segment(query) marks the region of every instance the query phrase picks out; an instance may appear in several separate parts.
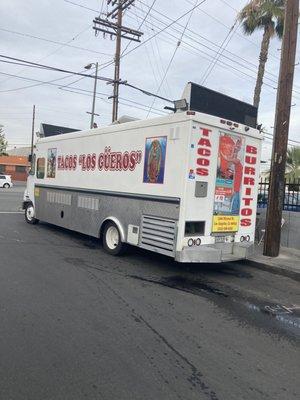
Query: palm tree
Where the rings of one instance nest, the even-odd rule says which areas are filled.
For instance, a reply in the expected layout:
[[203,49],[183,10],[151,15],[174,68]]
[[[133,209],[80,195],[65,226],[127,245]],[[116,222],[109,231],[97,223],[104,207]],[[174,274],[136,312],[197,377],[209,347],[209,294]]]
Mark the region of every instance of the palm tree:
[[[287,153],[286,164],[285,173],[285,177],[286,179],[291,181],[300,179],[300,146],[295,146],[288,148]],[[270,170],[266,170],[268,171],[264,171],[264,175],[265,179],[269,180],[270,178]],[[299,189],[294,189],[297,190]]]
[[0,156],[3,155],[7,155],[6,150],[8,144],[5,138],[5,135],[2,128],[2,125],[0,125]]
[[289,148],[287,152],[286,171],[286,177],[290,179],[295,179],[300,178],[300,146],[296,146],[296,147]]
[[283,35],[284,22],[285,0],[252,0],[240,11],[238,18],[242,24],[245,35],[250,35],[257,30],[263,30],[263,35],[259,59],[259,64],[255,89],[254,94],[253,105],[257,107],[259,106],[265,68],[268,57],[270,39],[276,35],[277,37],[281,39]]

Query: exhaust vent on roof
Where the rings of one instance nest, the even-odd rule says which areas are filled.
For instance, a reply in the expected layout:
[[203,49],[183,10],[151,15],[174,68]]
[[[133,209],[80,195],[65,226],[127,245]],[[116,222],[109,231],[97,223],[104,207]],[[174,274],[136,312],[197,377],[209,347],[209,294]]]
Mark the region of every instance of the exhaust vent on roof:
[[42,137],[48,137],[70,133],[79,131],[79,129],[65,127],[48,124],[41,123],[40,128],[39,136]]

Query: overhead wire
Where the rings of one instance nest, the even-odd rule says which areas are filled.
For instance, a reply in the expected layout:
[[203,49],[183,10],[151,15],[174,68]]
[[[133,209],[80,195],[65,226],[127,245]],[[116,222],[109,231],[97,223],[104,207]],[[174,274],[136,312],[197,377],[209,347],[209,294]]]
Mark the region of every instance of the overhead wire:
[[[246,60],[242,63],[232,59],[232,57],[227,56],[223,54],[222,57],[225,57],[230,62],[232,62],[241,68],[238,68],[233,65],[226,62],[222,61],[221,65],[222,67],[226,66],[244,75],[256,80],[256,76],[257,70],[255,66],[255,70],[249,66],[249,64],[256,65]],[[188,46],[202,53],[211,58],[213,57],[204,51],[195,46],[190,43],[183,40],[182,42]],[[215,54],[215,51],[211,49],[211,47],[193,39],[196,43],[201,45],[209,51],[213,51]],[[278,89],[267,82],[264,82],[263,85],[267,86],[273,89]],[[271,78],[267,77],[265,78],[277,85],[277,81]],[[243,68],[247,71],[248,71],[256,74],[254,75],[250,75],[243,70],[240,69]],[[300,92],[294,89],[293,88],[294,96],[296,94],[300,95]],[[155,18],[161,25],[166,23],[159,19]],[[169,33],[168,34],[176,39],[176,35]],[[158,28],[157,35],[162,31]],[[191,38],[187,33],[184,37]],[[163,16],[169,20],[171,19],[164,15]],[[212,43],[214,42],[207,40]],[[180,24],[181,28],[183,26]],[[179,31],[174,28],[174,30]],[[217,63],[220,64],[218,60]]]
[[[245,66],[251,65],[255,67],[255,73],[257,70],[257,64],[254,63],[249,60],[245,59],[239,55],[226,50],[227,51],[225,52],[229,54],[229,56],[223,56],[227,58],[227,59],[232,61],[233,59],[236,64],[236,59],[240,59],[244,63],[242,64],[238,63],[243,67],[247,67]],[[199,37],[205,41],[207,41],[209,44],[219,48],[220,46],[211,40],[188,28],[187,31]],[[169,21],[172,21],[172,18],[171,18],[155,9],[151,10]],[[207,49],[211,51],[213,51],[209,46],[205,46],[200,42],[195,40],[195,38],[194,38],[195,42],[203,46]],[[277,79],[277,75],[274,74],[266,70],[266,75],[269,75],[274,77]],[[154,17],[160,24],[164,23],[165,24],[167,23],[161,20],[156,17]],[[186,37],[191,39],[193,41],[193,37],[189,36],[190,35],[186,34]],[[183,28],[183,25],[179,23],[175,23],[181,28]],[[201,10],[203,9],[199,8],[195,11],[203,11]],[[140,3],[142,3],[146,5],[142,0],[140,0]],[[176,30],[173,25],[172,30]],[[189,1],[188,2],[189,4],[193,4]],[[179,31],[177,30],[177,32],[181,32]],[[231,57],[235,57],[234,59]],[[276,82],[277,85],[277,80]]]
[[[173,25],[178,24],[179,19],[180,20],[192,10],[188,11],[175,20],[173,20],[165,15],[162,14],[152,7],[152,10],[157,13],[161,15],[171,21],[171,22],[161,29],[161,28],[153,35],[146,40],[141,43],[130,50],[126,53],[122,53],[121,57],[123,57],[131,53],[149,41],[153,39],[163,32],[164,32]],[[231,64],[226,64],[227,67],[234,69],[235,71],[240,73],[253,79],[256,79],[252,76],[251,76],[238,68],[234,68]],[[244,60],[247,62],[239,65],[243,68],[249,69],[248,65],[251,64],[248,60]],[[263,84],[273,89],[277,88],[265,82]],[[201,43],[197,43],[205,47],[209,50],[211,51],[211,48],[209,46],[205,46]],[[103,67],[102,69],[104,69],[113,64],[113,60],[112,62]],[[216,46],[218,46],[217,45],[208,39],[204,38],[207,41]],[[188,31],[190,31],[194,33],[199,36],[199,34],[188,29]],[[229,52],[230,53],[238,58],[240,57],[238,56],[233,53]],[[231,57],[227,57],[229,61],[233,61]],[[144,3],[140,0],[140,2],[149,7],[148,5]],[[190,43],[187,43],[188,46],[192,46],[193,47]],[[72,4],[77,5],[79,5],[73,2],[71,2]],[[223,67],[226,63],[222,62]],[[93,9],[92,9],[92,11],[98,11]],[[183,27],[180,23],[179,26]],[[254,66],[256,67],[256,65],[252,63]],[[159,22],[162,23],[161,19]],[[272,81],[277,84],[277,82]],[[200,50],[198,49],[196,48],[196,50]],[[266,73],[268,74],[268,70]]]
[[[195,11],[202,14],[204,14],[219,24],[228,29],[232,28],[231,27],[227,25],[222,21],[206,11],[206,10],[199,9]],[[234,33],[242,39],[248,42],[254,46],[260,48],[260,45],[259,45],[248,37],[238,32]],[[269,52],[269,56],[270,56],[275,59],[280,60],[280,57],[279,57],[271,52]],[[192,4],[191,1],[192,0],[183,0],[187,3]],[[235,8],[234,11],[238,12],[237,8],[236,10]],[[229,4],[225,3],[223,3],[227,5]]]
[[[156,58],[152,41],[146,44],[145,49],[145,50],[154,79],[155,83],[158,87],[159,81],[162,77],[160,67],[161,65],[157,62],[155,62],[155,58]],[[146,29],[149,33],[149,28],[148,28],[146,23],[146,18],[149,13],[144,17],[142,22],[146,28],[143,29],[146,34]],[[152,52],[153,57],[151,58],[150,53],[149,55],[148,45]],[[136,17],[137,23],[139,23],[138,18],[134,11],[133,11]],[[140,29],[142,24],[140,24],[138,30]],[[154,5],[156,0],[151,4]],[[157,67],[157,71],[155,70],[155,66]],[[169,94],[165,93],[166,97]],[[127,47],[125,48],[128,48],[128,44]],[[130,44],[130,43],[131,42],[127,43]]]
[[[74,75],[82,76],[107,82],[108,83],[114,83],[113,79],[97,75],[97,77],[95,76],[90,75],[77,72],[60,68],[50,66],[43,64],[32,62],[26,60],[13,57],[7,56],[0,54],[0,58],[3,58],[10,60],[14,60],[18,62],[23,62],[25,67],[26,66],[35,67],[39,68],[43,67],[42,69],[58,72],[61,72]],[[126,81],[120,81],[120,84],[130,87],[149,96],[155,96],[161,99],[162,100],[172,103],[172,100],[159,96],[157,96],[149,91],[139,87],[131,84]],[[1,92],[7,92],[5,91],[0,91]]]
[[[167,67],[164,74],[162,79],[157,89],[156,94],[157,94],[157,96],[160,91],[166,77],[174,60],[176,54],[183,38],[189,23],[192,17],[194,9],[198,6],[199,6],[206,2],[206,0],[202,0],[199,4],[199,0],[196,0],[194,7],[189,14],[186,24],[184,28],[176,45]],[[155,102],[155,98],[154,98],[151,105],[150,106],[147,115],[147,119]]]
[[234,35],[234,31],[238,28],[239,24],[237,18],[234,23],[222,42],[221,45],[212,61],[211,61],[203,75],[202,79],[201,84],[204,85],[219,59],[223,53],[230,42]]
[[[59,42],[54,40],[43,38],[38,36],[11,30],[4,28],[0,28],[0,30],[5,32],[22,36],[47,42],[60,45],[64,47],[68,47],[84,51],[91,52],[91,53],[103,55],[111,57],[112,55],[108,53],[100,52],[95,50],[89,49],[83,47],[71,45],[69,43],[74,40],[72,39],[67,42]],[[89,28],[85,28],[80,34],[86,31]],[[91,26],[90,24],[89,27]]]
[[92,8],[88,7],[78,3],[76,3],[70,0],[62,0],[65,2],[71,4],[75,6],[77,6],[84,9],[95,12],[99,13],[97,12],[99,11]]
[[[145,107],[140,107],[135,104],[139,104],[136,102],[132,105],[127,104],[122,101],[127,101],[132,102],[131,100],[123,99],[124,100],[120,101],[120,104],[127,106],[127,107],[139,109],[143,111],[146,111],[147,108]],[[61,90],[77,94],[85,95],[84,96],[92,97],[92,94],[84,93],[77,91],[71,89],[73,88],[65,88]],[[96,96],[96,98],[100,99],[105,102],[109,104],[111,104],[112,103],[108,100],[102,97]],[[162,111],[159,112],[153,111],[152,114],[160,115],[164,115],[167,114]]]
[[[195,55],[200,53],[203,54],[208,57],[201,57],[206,60],[211,61],[213,56],[209,54],[188,42],[183,41],[182,39],[182,44],[181,46],[184,47],[183,45],[185,45],[192,49],[196,51]],[[255,80],[256,78],[252,75],[250,75],[239,68],[233,66],[233,65],[223,62],[222,63],[222,68],[226,67],[241,74],[251,78]],[[177,40],[176,35],[169,33],[166,34],[170,36]],[[271,89],[276,89],[274,86],[267,83],[263,83],[267,86],[273,88]],[[161,32],[157,30],[157,34],[156,37]],[[207,46],[206,45],[207,49],[212,50]],[[124,56],[127,55],[125,52]]]
[[[257,65],[253,63],[249,60],[247,60],[227,50],[225,51],[230,55],[223,55],[223,58],[225,58],[229,61],[232,62],[240,67],[248,69],[252,72],[256,72]],[[203,41],[210,44],[206,44],[197,40],[192,36],[190,34],[186,33],[185,37],[195,43],[203,47],[214,54],[216,53],[216,50],[212,49],[211,46],[212,45],[218,49],[220,49],[220,45],[217,44],[211,40],[195,32],[188,28],[187,27],[187,31],[192,33],[194,35],[200,37]],[[153,17],[160,25],[155,27],[159,29],[161,25],[167,25],[167,23],[157,17]],[[172,27],[175,32],[180,33],[182,28],[184,28],[184,26],[178,23],[178,28]],[[153,10],[169,21],[173,21],[171,18],[155,10]],[[175,35],[170,33],[168,34],[176,39]],[[188,42],[182,42],[190,46],[192,45]],[[205,52],[203,53],[211,57],[213,56]],[[255,68],[250,69],[249,65],[251,65]],[[196,48],[197,49],[200,51],[200,49]]]
[[[78,38],[78,37],[89,29],[91,25],[90,25],[81,31],[73,37],[68,41],[63,44],[54,50],[42,57],[37,60],[36,61],[36,62],[40,62],[44,60],[50,56],[54,54],[63,48],[68,44]],[[7,78],[3,80],[0,83],[4,83],[13,78]],[[21,70],[17,71],[18,74],[24,71],[26,69],[22,68]]]

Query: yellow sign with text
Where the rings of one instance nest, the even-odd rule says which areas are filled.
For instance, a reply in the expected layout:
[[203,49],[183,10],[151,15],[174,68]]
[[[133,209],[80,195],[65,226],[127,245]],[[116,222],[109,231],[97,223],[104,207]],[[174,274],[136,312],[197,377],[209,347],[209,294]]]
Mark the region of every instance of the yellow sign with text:
[[213,217],[213,227],[212,232],[234,232],[238,231],[239,225],[239,217],[237,216],[222,216],[218,215]]
[[40,195],[40,189],[39,188],[35,188],[34,191],[34,193],[35,197],[39,197]]

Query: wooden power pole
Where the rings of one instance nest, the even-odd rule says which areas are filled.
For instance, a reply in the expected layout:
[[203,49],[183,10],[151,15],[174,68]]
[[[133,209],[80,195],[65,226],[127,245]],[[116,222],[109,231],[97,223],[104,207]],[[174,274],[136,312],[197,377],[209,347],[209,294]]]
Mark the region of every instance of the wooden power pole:
[[[131,6],[132,6],[135,0],[107,0],[107,4],[113,7],[111,11],[107,13],[107,19],[103,19],[98,17],[93,20],[94,24],[93,30],[94,29],[96,34],[100,31],[111,36],[116,36],[116,44],[115,63],[114,80],[113,84],[114,88],[112,97],[113,99],[112,122],[116,121],[118,117],[119,92],[120,78],[120,69],[121,47],[121,38],[127,39],[133,41],[140,42],[140,38],[143,34],[142,32],[131,29],[122,25],[123,12]],[[108,19],[117,19],[116,23]]]
[[31,162],[31,168],[32,170],[33,162],[33,155],[34,143],[34,139],[35,123],[35,105],[33,105],[32,118],[32,123],[31,140]]
[[293,82],[295,62],[299,9],[299,0],[286,0],[285,5],[285,14],[284,31],[282,43],[282,49],[277,98],[272,156],[270,180],[266,221],[266,232],[264,246],[264,255],[274,257],[278,256],[280,248],[281,230],[282,212],[284,200],[285,188],[285,173],[288,139]]
[[122,30],[121,32],[122,22],[122,16],[123,14],[121,6],[121,0],[118,0],[117,21],[118,28],[117,29],[116,49],[115,60],[114,85],[113,98],[113,100],[112,123],[118,119],[118,113],[119,95],[119,91],[120,69],[120,65],[121,43],[121,38]]

